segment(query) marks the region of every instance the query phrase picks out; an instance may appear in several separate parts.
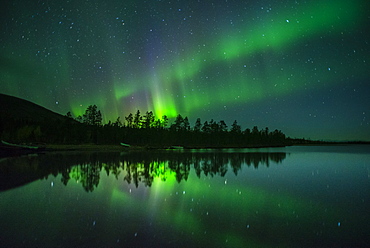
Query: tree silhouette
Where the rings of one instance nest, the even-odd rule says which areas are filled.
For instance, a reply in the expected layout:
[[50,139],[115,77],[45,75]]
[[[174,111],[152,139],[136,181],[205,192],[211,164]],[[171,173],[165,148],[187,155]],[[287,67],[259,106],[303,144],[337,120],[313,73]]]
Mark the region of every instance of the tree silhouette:
[[142,123],[142,117],[139,110],[138,109],[134,117],[133,122],[133,127],[136,128],[140,128]]
[[71,118],[69,119],[73,119],[73,117],[70,111],[68,113],[67,111],[66,117]]
[[205,121],[201,129],[202,132],[207,133],[211,133],[211,127],[209,123],[208,125],[208,121]]
[[120,119],[120,118],[119,116],[113,124],[114,127],[122,127],[123,125]]
[[131,113],[126,117],[125,118],[127,123],[127,127],[132,128],[133,128],[133,114]]
[[227,132],[227,126],[224,120],[220,120],[222,121],[219,121],[218,126],[220,132]]
[[143,118],[142,125],[143,128],[150,128],[154,126],[155,121],[155,117],[152,111],[147,111]]
[[190,131],[190,124],[188,118],[189,117],[185,117],[183,120],[182,130],[186,131]]
[[163,117],[162,115],[161,128],[166,128],[168,124],[168,118],[165,114]]
[[210,130],[211,133],[217,132],[218,130],[218,125],[212,118],[209,122]]
[[234,120],[234,121],[231,128],[230,132],[237,134],[240,134],[241,132],[241,127],[242,126],[238,125],[237,120]]
[[173,124],[171,125],[170,129],[173,131],[177,131],[184,130],[184,118],[180,115],[182,114],[178,114],[178,115],[175,120]]
[[102,123],[102,116],[100,110],[98,110],[96,105],[89,105],[86,110],[85,113],[82,118],[84,123],[88,125],[96,126],[100,126]]
[[198,118],[197,119],[194,126],[193,130],[196,132],[200,132],[201,131],[202,123],[201,125],[201,120],[202,119]]

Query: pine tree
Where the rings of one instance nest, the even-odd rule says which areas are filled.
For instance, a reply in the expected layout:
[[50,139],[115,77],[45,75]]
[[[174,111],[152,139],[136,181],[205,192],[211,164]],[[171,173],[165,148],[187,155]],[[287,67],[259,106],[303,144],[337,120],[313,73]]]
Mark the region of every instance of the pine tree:
[[73,117],[70,111],[68,113],[67,111],[66,117],[73,119]]
[[126,117],[125,118],[127,123],[127,127],[132,128],[133,126],[133,114],[131,113]]
[[142,118],[139,110],[138,109],[134,117],[133,122],[133,127],[136,128],[140,128],[142,123]]
[[102,116],[100,110],[98,110],[96,105],[92,105],[88,106],[82,118],[83,122],[84,123],[88,125],[99,126],[102,124]]
[[190,124],[188,118],[189,117],[185,117],[183,120],[182,130],[189,131],[190,131]]
[[155,119],[154,115],[152,111],[147,111],[144,117],[142,118],[144,119],[142,123],[143,128],[149,128],[153,127]]
[[220,120],[222,121],[219,121],[218,125],[219,129],[219,131],[223,132],[227,132],[227,126],[224,120]]
[[232,127],[230,131],[233,133],[237,133],[240,134],[241,132],[241,126],[239,125],[238,124],[236,120],[235,119],[232,125]]
[[205,121],[201,130],[202,130],[202,132],[206,133],[210,133],[211,132],[211,128],[209,123],[208,125],[208,121]]
[[115,122],[114,124],[113,122],[113,126],[118,127],[122,127],[123,126],[121,121],[119,116]]
[[166,128],[168,124],[168,118],[165,114],[163,117],[162,115],[161,127]]
[[194,126],[193,130],[196,132],[200,132],[202,127],[201,120],[202,119],[198,118],[197,119]]
[[179,114],[176,118],[173,124],[171,125],[170,129],[175,131],[179,131],[185,129],[183,128],[184,126],[184,118]]

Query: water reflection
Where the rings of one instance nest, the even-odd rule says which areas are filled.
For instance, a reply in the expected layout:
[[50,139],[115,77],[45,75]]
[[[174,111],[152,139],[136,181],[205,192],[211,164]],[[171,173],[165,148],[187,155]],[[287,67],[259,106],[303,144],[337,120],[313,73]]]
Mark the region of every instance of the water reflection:
[[[278,153],[244,153],[249,150],[222,151],[163,151],[119,153],[59,153],[13,158],[0,161],[0,177],[1,189],[5,192],[0,192],[0,247],[291,247],[368,247],[369,213],[369,154],[355,153],[296,152]],[[28,185],[4,191],[34,181]]]
[[226,152],[209,151],[201,152],[155,151],[153,152],[106,153],[63,153],[41,154],[33,156],[28,156],[3,159],[0,163],[0,190],[2,191],[24,185],[33,181],[40,179],[47,179],[49,175],[57,176],[58,174],[62,174],[61,181],[65,186],[72,179],[80,183],[87,192],[92,192],[99,184],[101,171],[105,171],[107,175],[112,174],[117,180],[120,174],[124,174],[124,180],[129,184],[133,184],[137,187],[141,184],[151,187],[155,178],[159,178],[163,181],[174,179],[179,183],[187,180],[191,169],[194,170],[199,179],[202,175],[211,177],[218,176],[224,177],[230,167],[236,176],[244,165],[256,168],[260,166],[269,166],[270,162],[281,163],[286,157],[286,153],[260,153]]

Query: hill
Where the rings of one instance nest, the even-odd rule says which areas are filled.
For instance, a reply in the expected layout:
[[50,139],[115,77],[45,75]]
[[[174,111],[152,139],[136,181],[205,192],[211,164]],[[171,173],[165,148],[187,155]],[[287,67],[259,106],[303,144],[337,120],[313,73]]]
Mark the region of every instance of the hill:
[[72,119],[54,112],[32,102],[12,96],[0,94],[0,139],[9,143],[20,144],[69,143],[73,144],[77,142],[77,139],[83,139],[79,136],[87,135],[82,124]]
[[7,122],[7,120],[27,120],[35,122],[56,121],[62,121],[68,119],[67,117],[54,112],[45,108],[41,106],[26,100],[12,96],[3,94],[0,94],[0,120],[3,122]]

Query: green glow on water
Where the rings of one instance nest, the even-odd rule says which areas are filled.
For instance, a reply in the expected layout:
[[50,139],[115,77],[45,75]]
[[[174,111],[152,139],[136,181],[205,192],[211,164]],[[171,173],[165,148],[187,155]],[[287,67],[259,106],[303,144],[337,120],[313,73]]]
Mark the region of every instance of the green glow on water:
[[[14,234],[18,224],[7,221],[13,218],[19,222],[22,232],[31,233],[24,237],[28,240],[43,237],[45,230],[51,227],[53,236],[42,239],[48,243],[59,242],[59,233],[82,236],[84,241],[96,236],[101,243],[110,244],[118,240],[130,242],[141,237],[155,237],[162,242],[177,244],[187,241],[192,245],[197,244],[203,247],[263,247],[290,246],[298,243],[304,238],[311,240],[322,237],[330,242],[339,238],[352,229],[346,229],[351,224],[351,214],[358,214],[343,206],[356,203],[341,202],[347,196],[339,196],[339,202],[336,194],[349,194],[339,187],[347,188],[344,184],[353,185],[354,178],[359,178],[366,183],[367,177],[362,175],[366,168],[363,163],[368,156],[358,155],[353,156],[343,155],[330,156],[331,169],[325,167],[329,155],[320,153],[304,154],[293,154],[280,163],[271,162],[268,168],[262,160],[258,168],[244,164],[236,177],[230,166],[224,175],[202,171],[199,179],[191,162],[189,175],[178,182],[178,175],[168,167],[188,161],[174,153],[170,153],[173,160],[166,160],[157,154],[152,157],[145,153],[134,155],[113,155],[112,162],[99,162],[112,155],[91,156],[92,163],[72,163],[80,165],[68,168],[70,180],[66,188],[61,182],[61,174],[55,177],[51,175],[45,180],[35,181],[25,186],[0,193],[0,212],[7,223],[13,223],[7,233]],[[23,157],[14,165],[30,172],[47,163],[36,162],[41,156]],[[98,176],[100,180],[93,192],[85,190],[88,172],[94,179]],[[354,168],[347,167],[354,157],[359,158],[357,171],[349,177],[347,172]],[[17,220],[22,219],[37,226],[41,230],[34,231]],[[316,194],[317,189],[328,190],[327,184],[337,189],[322,193],[319,198]],[[315,172],[317,167],[320,171],[319,180],[311,175],[311,169]],[[194,160],[200,163],[205,162],[194,155]],[[187,165],[178,170],[186,174]],[[366,194],[366,190],[357,189],[359,194]],[[154,177],[149,187],[147,177]],[[333,180],[327,178],[339,174],[338,178]],[[137,174],[138,185],[135,184],[134,174]],[[342,183],[342,177],[352,180]],[[315,187],[315,189],[303,188],[307,185]],[[332,200],[321,199],[326,196],[332,197]],[[58,157],[44,161],[56,161]],[[364,203],[359,209],[366,209]],[[326,161],[318,166],[319,161]],[[318,180],[311,185],[311,180]],[[212,163],[218,160],[208,160]],[[355,196],[356,201],[361,197]],[[32,211],[32,215],[26,213]]]
[[124,205],[128,207],[134,207],[135,205],[135,203],[131,198],[129,194],[130,193],[123,192],[116,188],[114,188],[112,189],[111,198],[111,204],[114,206],[120,205]]
[[[173,184],[176,180],[176,172],[175,172],[168,168],[168,161],[164,162],[160,162],[158,163],[152,162],[152,164],[153,168],[157,168],[152,172],[152,174],[155,178],[159,178],[161,181],[165,181],[169,184]],[[157,181],[156,179],[155,181]]]
[[[160,170],[168,176],[157,175],[153,182],[148,198],[149,213],[155,213],[156,221],[164,226],[173,225],[176,230],[181,230],[186,236],[200,240],[210,234],[215,237],[212,241],[216,245],[223,243],[229,247],[251,246],[258,247],[259,241],[255,239],[256,233],[264,232],[265,223],[260,223],[262,218],[272,220],[271,229],[279,229],[276,224],[286,223],[295,224],[299,215],[300,225],[307,226],[314,226],[320,217],[328,222],[335,222],[338,212],[334,211],[329,212],[325,211],[327,206],[314,204],[307,199],[294,197],[287,194],[278,194],[248,185],[244,186],[239,184],[223,183],[224,179],[220,178],[219,183],[214,183],[209,187],[207,178],[203,176],[205,180],[193,179],[185,183],[177,183],[173,172],[168,174],[163,163]],[[133,211],[140,202],[136,195],[142,190],[133,190],[131,195],[114,188],[112,198],[119,199],[122,205],[128,207]],[[228,232],[229,226],[221,227],[213,223],[226,212],[229,213],[229,221],[235,223],[235,232]],[[286,226],[281,230],[289,229],[292,227]],[[242,232],[248,239],[242,238]],[[317,219],[311,219],[312,214]],[[167,178],[164,183],[163,178]],[[206,206],[210,207],[208,211]]]

